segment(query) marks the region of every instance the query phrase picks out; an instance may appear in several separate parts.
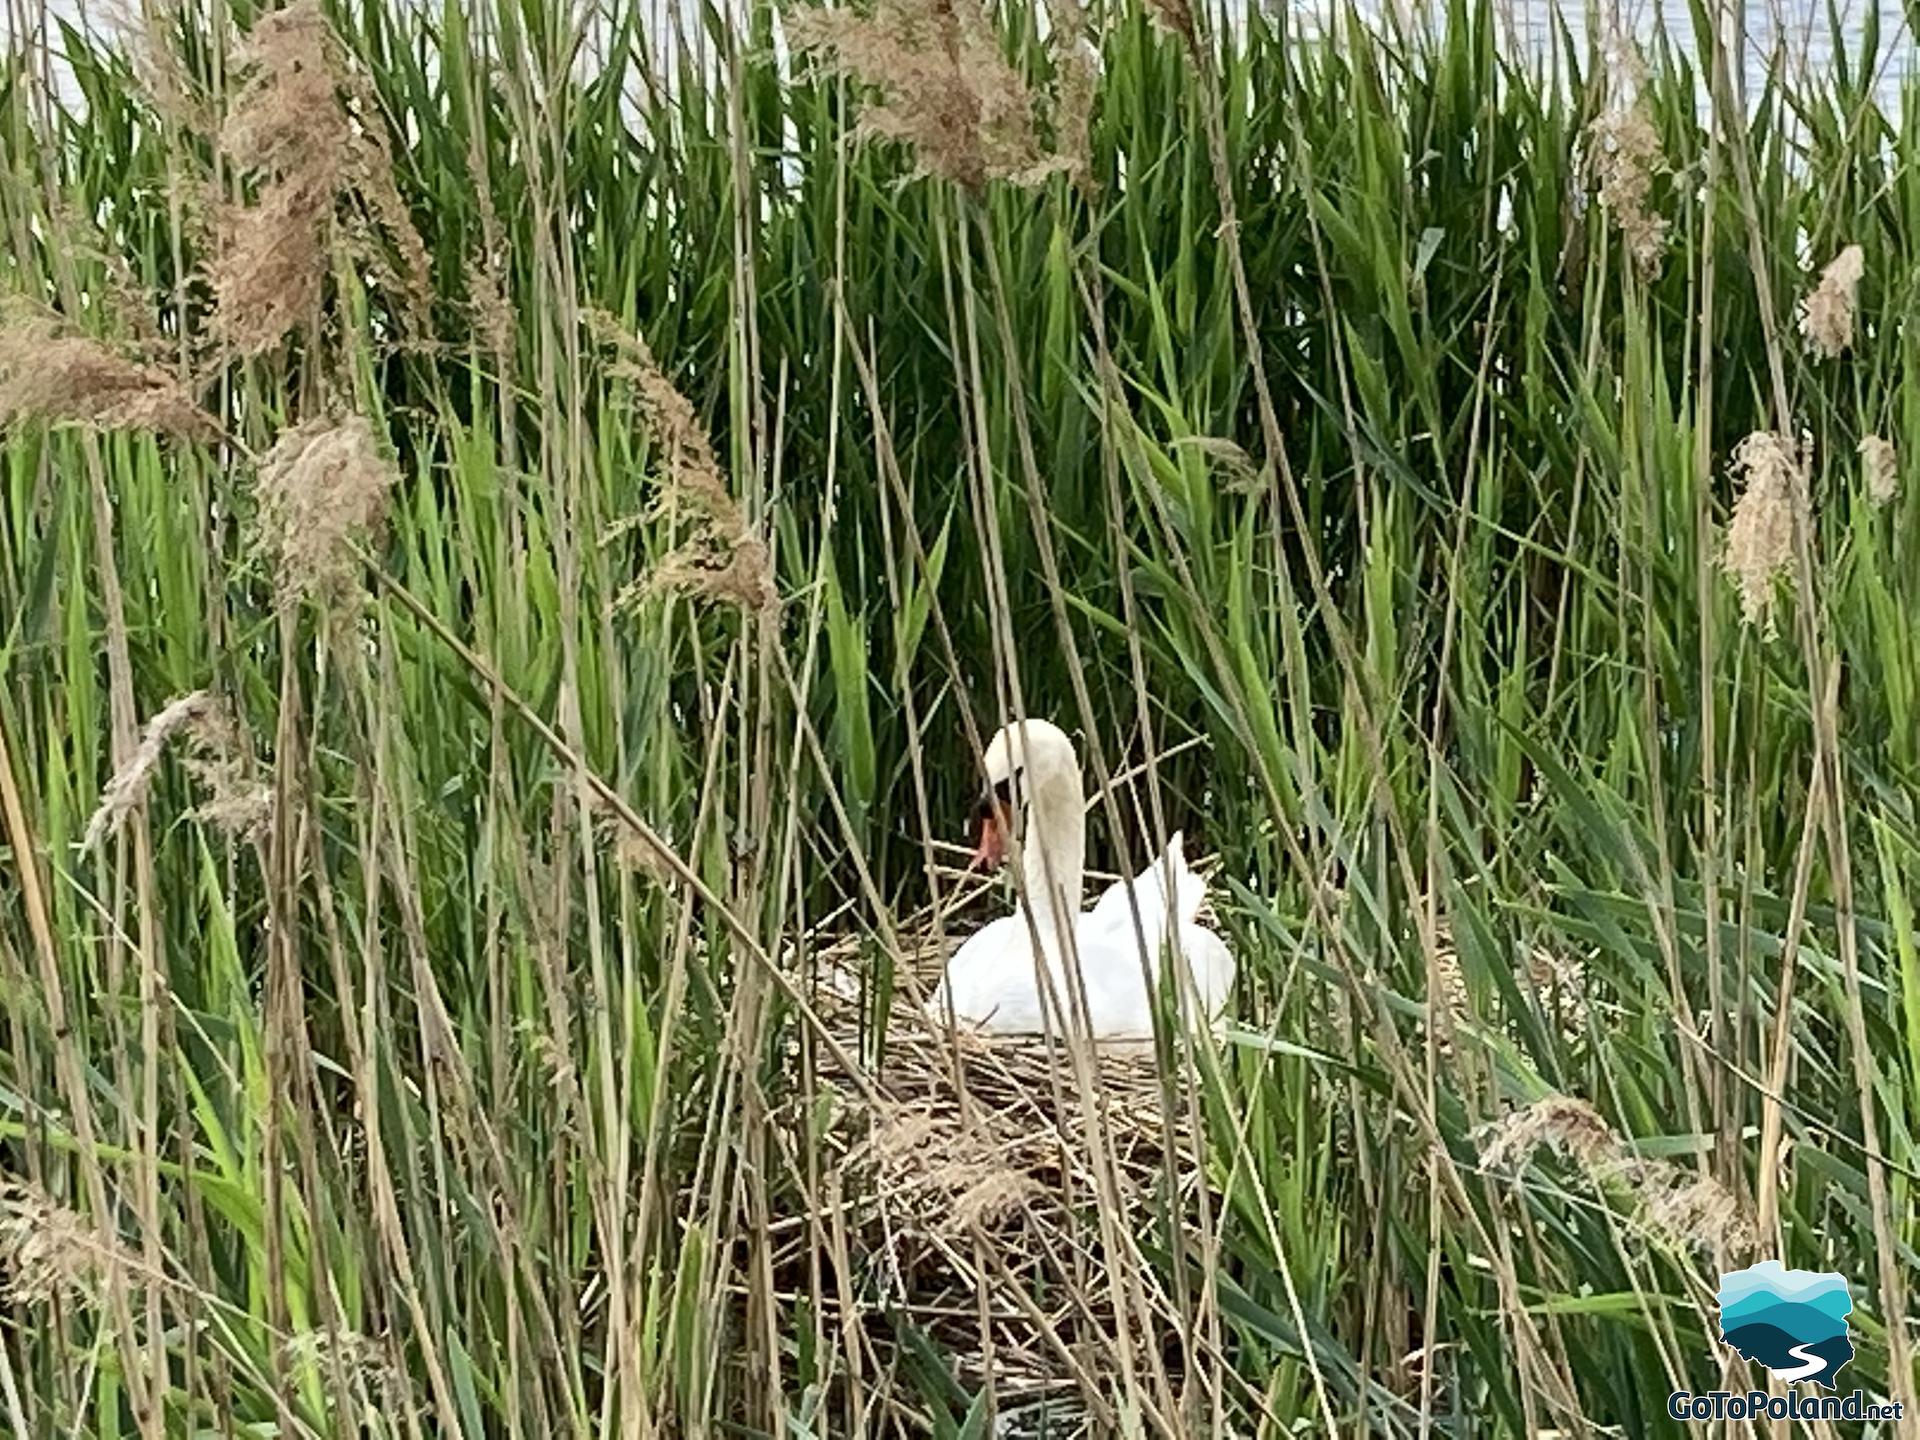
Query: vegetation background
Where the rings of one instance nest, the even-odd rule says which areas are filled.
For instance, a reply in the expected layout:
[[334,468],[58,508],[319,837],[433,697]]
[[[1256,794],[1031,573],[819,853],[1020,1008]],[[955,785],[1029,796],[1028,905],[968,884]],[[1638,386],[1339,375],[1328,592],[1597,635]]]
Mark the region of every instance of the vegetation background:
[[[1180,0],[970,10],[965,0],[888,0],[861,14],[762,1],[729,13],[459,0],[424,7],[146,0],[125,46],[54,26],[76,93],[55,94],[43,49],[14,49],[0,90],[6,327],[0,345],[0,1164],[0,1408],[21,1435],[1236,1434],[1677,1435],[1667,1391],[1760,1383],[1717,1339],[1717,1275],[1765,1255],[1850,1277],[1855,1385],[1912,1406],[1920,891],[1920,485],[1920,91],[1882,100],[1874,21],[1817,81],[1785,71],[1736,104],[1712,11],[1686,46],[1561,48],[1555,73],[1510,58],[1486,3],[1299,33],[1262,8],[1231,27]],[[1184,1123],[1145,1223],[1118,1225],[1113,1174],[1072,1188],[1075,1287],[1022,1286],[986,1219],[953,1241],[985,1274],[978,1309],[1040,1315],[1039,1381],[1004,1387],[957,1315],[926,1315],[891,1288],[839,1167],[885,1037],[839,1038],[826,971],[865,986],[869,1019],[991,901],[951,904],[982,734],[1017,712],[1067,724],[1108,798],[1092,815],[1095,864],[1120,871],[1174,827],[1217,858],[1216,905],[1242,966],[1224,1040],[1162,1037],[1161,1099]],[[1063,1136],[1113,1124],[1085,1082],[1052,1115]]]

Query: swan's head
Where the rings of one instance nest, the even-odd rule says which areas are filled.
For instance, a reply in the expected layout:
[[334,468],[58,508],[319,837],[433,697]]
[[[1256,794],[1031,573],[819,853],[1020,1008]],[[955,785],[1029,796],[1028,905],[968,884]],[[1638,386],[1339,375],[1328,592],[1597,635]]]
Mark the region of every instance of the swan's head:
[[1001,729],[991,739],[983,756],[987,787],[978,811],[979,840],[971,863],[976,867],[995,868],[1005,859],[1008,835],[1013,829],[1016,815],[1023,815],[1037,787],[1070,778],[1077,797],[1079,786],[1078,758],[1071,741],[1062,729],[1047,721],[1030,718]]

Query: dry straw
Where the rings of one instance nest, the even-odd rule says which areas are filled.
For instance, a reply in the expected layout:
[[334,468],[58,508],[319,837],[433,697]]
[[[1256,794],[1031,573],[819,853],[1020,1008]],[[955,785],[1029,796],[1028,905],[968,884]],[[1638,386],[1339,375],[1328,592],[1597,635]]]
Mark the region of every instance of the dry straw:
[[354,546],[377,532],[398,475],[364,416],[353,414],[341,418],[308,421],[285,432],[260,462],[252,547],[273,567],[282,604],[310,595],[337,598],[351,589],[360,562]]
[[[913,922],[902,927],[883,1045],[876,1051],[865,942],[850,934],[815,952],[816,1004],[843,1054],[868,1056],[867,1084],[859,1087],[823,1056],[822,1091],[838,1103],[793,1102],[788,1144],[818,1147],[825,1179],[812,1220],[846,1236],[847,1258],[884,1307],[926,1330],[948,1354],[964,1384],[984,1384],[989,1373],[1004,1402],[1022,1392],[1060,1397],[1062,1380],[1052,1324],[1024,1301],[1045,1294],[1072,1308],[1083,1399],[1110,1397],[1118,1372],[1122,1332],[1147,1345],[1140,1321],[1103,1283],[1088,1287],[1085,1261],[1118,1235],[1148,1235],[1161,1220],[1192,1221],[1204,1185],[1203,1147],[1184,1104],[1163,1110],[1163,1079],[1151,1045],[1100,1046],[1087,1057],[1099,1114],[1085,1113],[1066,1074],[1070,1058],[1040,1037],[979,1035],[931,1015],[909,992],[925,995],[944,969],[951,944]],[[808,1252],[796,1245],[778,1261],[776,1284],[807,1284]],[[879,1339],[883,1364],[892,1347]]]
[[90,851],[115,832],[146,799],[161,759],[176,736],[185,742],[185,766],[205,798],[195,815],[229,832],[248,837],[259,834],[271,814],[272,794],[244,729],[229,704],[206,691],[194,691],[171,702],[149,720],[134,752],[108,782],[86,829],[82,846]]
[[1836,358],[1850,346],[1854,338],[1858,287],[1864,275],[1864,253],[1859,245],[1848,245],[1828,264],[1815,288],[1802,300],[1799,322],[1801,332],[1809,347],[1828,358]]
[[1807,506],[1806,478],[1793,441],[1773,432],[1755,432],[1742,441],[1733,454],[1731,470],[1740,488],[1720,563],[1736,587],[1745,624],[1763,624],[1771,634],[1774,627],[1775,581],[1792,563],[1796,518]]
[[129,359],[96,339],[65,333],[56,321],[46,317],[14,318],[0,328],[0,428],[26,419],[75,424],[103,430],[142,430],[183,439],[206,439],[218,431],[212,419],[174,379],[162,371]]
[[1590,1103],[1574,1096],[1554,1093],[1483,1128],[1477,1137],[1481,1164],[1486,1170],[1516,1172],[1542,1147],[1569,1158],[1598,1185],[1625,1187],[1642,1227],[1669,1246],[1735,1254],[1751,1253],[1758,1240],[1734,1196],[1712,1178],[1689,1173],[1668,1162],[1637,1156]]
[[1880,506],[1890,503],[1898,494],[1898,457],[1893,443],[1877,435],[1868,435],[1861,440],[1857,448],[1861,461],[1863,477],[1868,495],[1874,505]]
[[1059,171],[1075,169],[1075,156],[1046,152],[1036,136],[1033,93],[1002,53],[995,28],[977,0],[879,0],[870,16],[842,8],[804,8],[791,15],[786,24],[794,51],[811,56],[831,73],[849,76],[880,91],[880,99],[866,107],[859,128],[863,136],[899,141],[912,149],[920,170],[977,189],[992,179],[1033,186]]
[[958,1239],[1012,1216],[1037,1186],[1032,1177],[1008,1162],[999,1143],[981,1130],[957,1125],[929,1105],[903,1107],[877,1119],[871,1149],[881,1190],[896,1204],[905,1203],[910,1211],[928,1217],[928,1233]]

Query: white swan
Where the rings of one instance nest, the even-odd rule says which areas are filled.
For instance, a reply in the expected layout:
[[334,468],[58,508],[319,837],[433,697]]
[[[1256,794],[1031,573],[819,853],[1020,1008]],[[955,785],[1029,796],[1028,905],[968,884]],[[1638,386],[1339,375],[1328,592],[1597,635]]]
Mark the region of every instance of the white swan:
[[[1094,1039],[1143,1039],[1153,1034],[1153,992],[1158,990],[1162,954],[1169,949],[1183,957],[1192,979],[1191,1005],[1210,1022],[1221,1015],[1234,977],[1236,964],[1223,939],[1197,921],[1206,886],[1185,862],[1181,835],[1129,884],[1140,917],[1137,930],[1127,882],[1114,883],[1085,914],[1080,911],[1085,845],[1085,804],[1077,755],[1068,736],[1049,722],[1030,719],[1002,729],[991,741],[984,756],[990,793],[982,808],[978,862],[996,866],[1004,855],[1014,810],[1019,812],[1020,909],[993,921],[965,941],[953,955],[930,1003],[933,1011],[991,1033],[1030,1034],[1079,1030],[1078,1007],[1067,986],[1068,966],[1076,959],[1084,987],[1087,1029]],[[1037,936],[1045,963],[1043,984],[1033,945]]]

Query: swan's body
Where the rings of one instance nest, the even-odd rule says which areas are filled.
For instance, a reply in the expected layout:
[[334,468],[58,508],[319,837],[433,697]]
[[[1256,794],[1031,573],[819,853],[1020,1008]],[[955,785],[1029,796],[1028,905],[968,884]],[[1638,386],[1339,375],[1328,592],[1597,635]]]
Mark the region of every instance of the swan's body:
[[[1030,720],[1000,732],[987,750],[987,771],[996,792],[1020,804],[1025,841],[1019,847],[1021,903],[1014,913],[995,920],[967,939],[954,954],[931,1002],[934,1011],[986,1032],[1009,1034],[1079,1031],[1080,1002],[1067,981],[1077,963],[1087,1031],[1095,1039],[1149,1039],[1164,954],[1179,955],[1192,979],[1188,1002],[1196,1018],[1211,1022],[1222,1012],[1234,977],[1235,961],[1221,938],[1198,921],[1206,884],[1186,864],[1181,835],[1173,836],[1164,853],[1131,881],[1115,882],[1084,914],[1079,908],[1085,844],[1085,808],[1077,759],[1065,734],[1045,722]],[[987,840],[999,819],[989,815]]]

